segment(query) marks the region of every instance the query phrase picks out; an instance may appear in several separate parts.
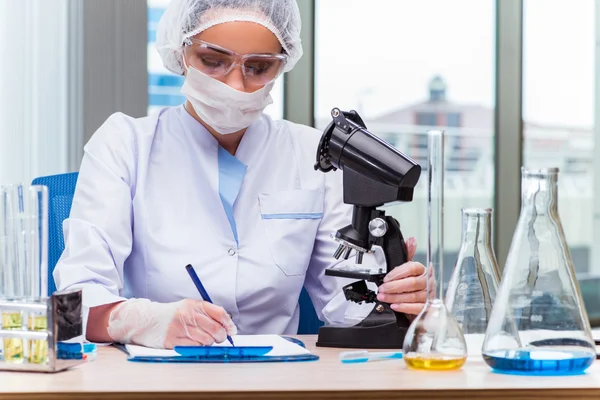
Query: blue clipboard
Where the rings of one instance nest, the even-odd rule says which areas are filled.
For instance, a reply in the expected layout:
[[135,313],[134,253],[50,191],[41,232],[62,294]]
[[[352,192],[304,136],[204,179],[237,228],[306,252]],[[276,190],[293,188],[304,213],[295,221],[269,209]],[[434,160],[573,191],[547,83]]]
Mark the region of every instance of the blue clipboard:
[[[169,357],[128,357],[128,361],[137,362],[160,363],[248,363],[281,362],[317,361],[320,358],[316,355],[312,354],[307,354],[288,356],[267,356],[266,354],[273,349],[269,346],[257,347],[222,347],[200,346],[177,346],[173,349],[181,356]],[[295,338],[283,337],[283,338],[299,345],[305,347],[303,342]],[[116,347],[128,354],[125,345],[114,345]]]
[[259,357],[264,356],[274,348],[272,346],[258,347],[243,347],[239,346],[233,347],[223,347],[201,346],[175,346],[174,349],[179,355],[186,357],[194,358],[198,357],[203,358],[238,358]]

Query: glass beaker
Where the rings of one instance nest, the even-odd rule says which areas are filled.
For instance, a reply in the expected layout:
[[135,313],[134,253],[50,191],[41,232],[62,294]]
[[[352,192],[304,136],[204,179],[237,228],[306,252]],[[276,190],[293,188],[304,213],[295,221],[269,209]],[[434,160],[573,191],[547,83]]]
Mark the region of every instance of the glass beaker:
[[[407,331],[403,345],[403,357],[406,365],[413,369],[426,370],[449,370],[461,368],[466,361],[467,353],[465,339],[459,326],[453,317],[448,311],[442,299],[443,291],[443,211],[444,201],[443,196],[444,174],[444,131],[428,131],[428,232],[426,269],[425,273],[427,277],[427,299],[423,310],[413,321]],[[435,275],[439,286],[439,291],[435,289],[435,284],[429,277]]]
[[470,335],[468,349],[470,354],[480,353],[484,337],[500,281],[500,276],[496,258],[492,245],[491,208],[469,208],[461,210],[462,218],[462,225],[461,244],[455,267],[448,285],[445,300],[447,309],[454,316],[464,335]]
[[522,198],[521,211],[509,252],[483,345],[483,357],[487,364],[497,372],[539,375],[562,375],[582,373],[596,360],[595,344],[591,334],[590,324],[586,313],[559,215],[557,203],[557,185],[558,169],[532,169],[522,168]]

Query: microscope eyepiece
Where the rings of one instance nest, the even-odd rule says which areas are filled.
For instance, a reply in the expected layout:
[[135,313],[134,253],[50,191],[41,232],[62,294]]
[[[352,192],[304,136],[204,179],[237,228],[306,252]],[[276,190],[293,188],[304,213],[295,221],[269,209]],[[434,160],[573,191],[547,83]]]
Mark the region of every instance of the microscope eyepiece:
[[[346,203],[368,206],[375,206],[394,201],[411,201],[414,189],[421,175],[421,167],[414,161],[388,143],[368,131],[363,120],[355,111],[344,112],[335,107],[331,113],[333,120],[326,129],[321,139],[317,153],[317,161],[314,168],[323,172],[339,169],[344,171],[344,192]],[[347,183],[356,188],[347,187]]]

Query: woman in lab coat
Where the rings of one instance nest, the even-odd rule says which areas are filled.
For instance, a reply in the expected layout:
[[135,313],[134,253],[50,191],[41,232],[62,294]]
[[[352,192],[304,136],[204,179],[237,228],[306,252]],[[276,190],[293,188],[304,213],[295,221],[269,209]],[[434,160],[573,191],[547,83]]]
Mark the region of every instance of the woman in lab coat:
[[[86,145],[71,213],[64,225],[65,250],[53,273],[58,289],[82,288],[86,314],[86,336],[90,341],[131,343],[160,348],[225,341],[226,335],[267,333],[296,334],[298,325],[298,296],[305,286],[321,319],[329,323],[343,322],[345,309],[328,307],[346,281],[324,275],[325,269],[336,264],[333,254],[337,246],[329,234],[350,223],[351,207],[342,203],[341,172],[324,174],[312,169],[321,132],[286,121],[273,121],[261,111],[272,101],[269,93],[277,76],[292,69],[302,54],[299,10],[294,0],[172,0],[157,29],[157,48],[167,69],[186,76],[182,91],[188,100],[183,106],[163,108],[157,115],[137,119],[118,113],[110,116]],[[419,312],[425,300],[424,266],[411,262],[394,269],[380,288],[379,299],[392,304],[393,309],[413,316]],[[184,267],[191,263],[215,304],[203,302]],[[409,253],[415,254],[415,242],[408,240]]]

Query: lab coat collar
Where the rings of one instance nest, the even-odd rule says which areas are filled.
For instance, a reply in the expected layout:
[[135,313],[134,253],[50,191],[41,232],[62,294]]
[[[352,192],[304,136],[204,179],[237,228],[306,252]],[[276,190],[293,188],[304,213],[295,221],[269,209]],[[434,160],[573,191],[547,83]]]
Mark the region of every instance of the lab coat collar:
[[180,105],[176,109],[177,116],[185,130],[187,130],[189,134],[191,134],[193,138],[197,140],[204,145],[217,147],[218,143],[212,134],[197,120],[187,111],[184,105]]
[[[263,150],[267,148],[266,146],[269,134],[269,130],[265,120],[266,116],[264,115],[248,127],[241,140],[235,155],[236,158],[244,164],[248,166],[258,157],[267,156]],[[218,142],[214,136],[197,120],[185,109],[184,104],[177,108],[177,114],[184,128],[204,145],[218,147]]]
[[264,115],[252,124],[252,125],[248,127],[242,138],[235,155],[237,159],[246,165],[249,166],[259,159],[267,155],[269,147],[266,145],[269,138],[270,131],[268,126],[265,122],[265,117]]

